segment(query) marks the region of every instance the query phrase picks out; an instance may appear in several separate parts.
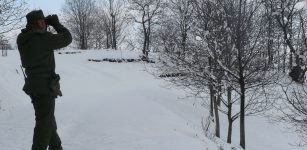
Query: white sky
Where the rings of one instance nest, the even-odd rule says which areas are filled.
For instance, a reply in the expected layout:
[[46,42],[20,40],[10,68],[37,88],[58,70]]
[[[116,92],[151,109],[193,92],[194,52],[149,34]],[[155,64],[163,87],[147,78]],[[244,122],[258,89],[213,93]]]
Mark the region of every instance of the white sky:
[[29,10],[38,9],[42,9],[45,15],[59,13],[61,12],[61,9],[65,1],[66,0],[26,0],[26,1],[28,4]]

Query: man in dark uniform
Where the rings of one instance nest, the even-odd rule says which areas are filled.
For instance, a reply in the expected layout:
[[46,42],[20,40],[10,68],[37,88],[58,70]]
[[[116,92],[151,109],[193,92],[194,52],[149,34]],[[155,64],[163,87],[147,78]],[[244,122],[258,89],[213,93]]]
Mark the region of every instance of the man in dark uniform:
[[[54,50],[68,46],[72,41],[72,37],[69,31],[62,25],[60,23],[57,15],[50,15],[45,18],[42,10],[34,10],[26,15],[27,23],[26,27],[18,36],[17,41],[18,49],[20,54],[22,65],[25,69],[26,76],[25,83],[23,90],[30,96],[34,107],[36,124],[35,125],[33,139],[32,150],[46,150],[49,146],[49,150],[63,150],[60,138],[57,133],[57,127],[54,114],[55,106],[55,100],[57,96],[61,96],[61,94],[59,83],[59,76],[55,72],[55,67]],[[47,31],[47,25],[51,26],[57,31],[57,35]]]

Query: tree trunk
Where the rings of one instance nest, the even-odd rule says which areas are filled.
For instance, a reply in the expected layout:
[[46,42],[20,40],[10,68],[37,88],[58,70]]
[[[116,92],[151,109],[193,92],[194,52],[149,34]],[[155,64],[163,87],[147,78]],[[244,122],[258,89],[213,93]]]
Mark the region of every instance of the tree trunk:
[[[151,20],[148,20],[147,36],[147,42],[146,49],[146,53],[145,57],[146,55],[146,60],[149,60],[148,56],[150,48],[150,44],[151,40],[150,38],[151,32]],[[148,13],[148,17],[149,19],[149,15]]]
[[214,116],[213,110],[214,110],[213,104],[214,102],[214,94],[212,85],[211,84],[209,88],[210,92],[210,116],[214,117],[212,116]]
[[284,50],[283,63],[283,73],[286,73],[286,67],[287,53],[287,49],[284,43]]
[[2,56],[7,56],[7,50],[3,49],[2,50]]
[[[210,116],[212,116],[213,118],[214,114],[213,112],[214,108],[213,105],[214,101],[213,103],[214,99],[214,97],[213,86],[211,82],[209,86],[210,98]],[[208,59],[209,63],[209,67],[211,73],[212,71],[212,58],[210,57]]]
[[150,38],[149,40],[149,34],[150,34],[148,30],[146,37],[147,35],[146,40],[145,53],[145,59],[146,61],[150,59],[148,57],[149,49],[149,42]]
[[240,98],[241,102],[240,107],[240,144],[243,149],[247,148],[246,147],[245,138],[245,83],[243,78],[241,79],[240,80],[240,87],[241,91],[240,89],[241,94]]
[[227,139],[227,143],[231,144],[232,140],[232,127],[233,121],[230,116],[230,120],[228,117],[228,124],[229,122],[228,127],[228,132]]
[[290,52],[289,61],[289,68],[291,69],[293,66],[293,52]]
[[216,130],[215,129],[216,133],[216,135],[219,139],[220,137],[220,128],[219,113],[218,106],[216,97],[214,95],[213,103],[214,101],[214,112],[215,116]]
[[[273,54],[273,41],[272,37],[273,39],[272,35],[273,31],[272,27],[273,29],[273,24],[272,19],[274,18],[270,17],[273,15],[270,14],[268,19],[269,23],[267,24],[269,24],[268,29],[268,38],[269,38],[267,42],[269,43],[267,43],[268,57],[268,67],[272,66],[273,58],[274,57]],[[272,11],[272,8],[271,9]]]
[[112,49],[113,49],[117,50],[117,46],[116,35],[116,24],[115,15],[111,15],[112,19]]
[[[217,89],[218,89],[217,100],[217,105],[220,106],[221,106],[221,103],[222,99],[221,101],[222,95],[222,86],[219,85]],[[219,82],[219,84],[220,84],[220,83]]]
[[[215,132],[216,137],[220,138],[220,126],[219,115],[218,102],[218,98],[216,90],[216,88],[212,82],[210,82],[211,90],[210,96],[212,100],[213,104],[214,111],[215,121],[216,126],[215,130],[216,134]],[[212,59],[210,56],[209,61],[209,68],[212,75],[213,73],[213,69],[217,67],[212,66],[214,65],[212,63]]]
[[227,88],[227,92],[228,108],[228,114],[227,112],[228,121],[229,125],[228,123],[228,130],[227,143],[231,143],[232,141],[232,126],[233,122],[232,115],[232,107],[231,92],[231,87],[229,87]]
[[147,32],[145,24],[145,22],[142,22],[143,28],[144,39],[143,44],[143,51],[142,49],[143,54],[142,58],[143,60],[147,60],[146,54],[147,42]]
[[111,43],[110,45],[111,37],[111,32],[110,34],[109,30],[104,31],[106,32],[106,47],[107,49],[111,48]]
[[81,42],[81,49],[84,50],[86,49],[85,37],[83,36],[82,35]]
[[[242,59],[244,55],[243,43],[242,36],[242,29],[241,31],[243,19],[242,16],[242,6],[244,6],[245,7],[243,3],[243,0],[240,0],[239,3],[239,17],[236,34],[237,34],[237,39],[236,43],[238,52],[238,56],[239,74],[239,82],[241,95],[240,96],[240,137],[240,144],[243,149],[245,149],[246,145],[245,147],[245,83],[244,72],[243,61]],[[243,10],[244,12],[244,7]]]
[[184,58],[185,58],[186,49],[187,45],[187,34],[188,30],[187,27],[188,29],[187,25],[188,26],[184,21],[183,25],[184,23],[182,30],[181,28],[182,32],[182,35],[181,33],[182,39],[181,43],[182,49],[182,53],[179,53],[179,57]]

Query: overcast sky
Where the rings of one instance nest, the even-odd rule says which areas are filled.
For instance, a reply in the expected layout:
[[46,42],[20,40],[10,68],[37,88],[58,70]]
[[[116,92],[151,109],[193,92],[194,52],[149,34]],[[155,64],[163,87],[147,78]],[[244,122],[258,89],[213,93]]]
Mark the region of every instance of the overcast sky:
[[28,6],[30,11],[34,9],[42,9],[45,15],[51,14],[60,13],[62,7],[65,1],[66,0],[27,0]]

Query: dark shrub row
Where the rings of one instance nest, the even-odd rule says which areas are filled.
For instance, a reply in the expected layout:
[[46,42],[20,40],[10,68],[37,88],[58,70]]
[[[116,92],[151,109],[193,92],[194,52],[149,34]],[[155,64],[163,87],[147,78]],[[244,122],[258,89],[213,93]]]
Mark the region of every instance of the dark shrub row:
[[58,52],[58,54],[75,54],[82,53],[80,51],[78,52],[67,52],[61,53],[63,52]]
[[111,62],[121,63],[124,62],[141,62],[156,63],[152,60],[147,61],[143,61],[142,59],[123,59],[119,58],[121,59],[111,58],[105,58],[101,60],[97,59],[88,59],[88,61],[99,62],[104,62],[102,61]]
[[171,77],[177,77],[184,76],[187,74],[181,73],[170,73],[166,74],[163,74],[158,77],[164,78]]

